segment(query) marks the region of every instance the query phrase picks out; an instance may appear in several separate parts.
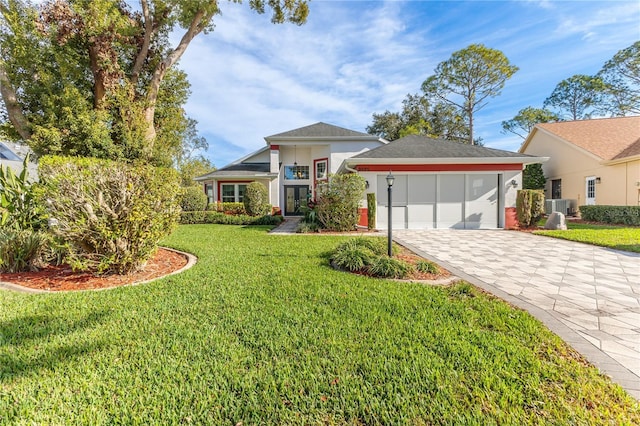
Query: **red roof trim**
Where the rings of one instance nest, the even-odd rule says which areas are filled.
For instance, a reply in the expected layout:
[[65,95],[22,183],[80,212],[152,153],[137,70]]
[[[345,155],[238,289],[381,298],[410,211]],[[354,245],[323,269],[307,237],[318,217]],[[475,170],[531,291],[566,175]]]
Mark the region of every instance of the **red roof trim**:
[[396,172],[437,172],[460,171],[479,171],[516,170],[521,171],[523,167],[522,163],[514,163],[510,164],[378,164],[362,165],[356,166],[356,170],[363,172],[387,172],[391,171]]

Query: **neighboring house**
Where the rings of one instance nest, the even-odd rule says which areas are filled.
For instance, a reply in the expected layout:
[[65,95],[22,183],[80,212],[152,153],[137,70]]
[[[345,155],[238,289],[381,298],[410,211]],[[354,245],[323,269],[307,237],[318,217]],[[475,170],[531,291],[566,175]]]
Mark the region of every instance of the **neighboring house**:
[[572,200],[576,207],[582,205],[640,205],[640,117],[621,117],[537,124],[527,138],[518,152],[532,155],[550,157],[549,161],[543,164],[543,170],[548,182],[545,191],[547,199],[563,199]]
[[[6,141],[0,142],[0,163],[2,166],[11,168],[16,175],[21,173],[25,156],[32,151],[27,146]],[[37,180],[37,165],[33,162],[28,163],[28,175],[31,180]]]
[[270,203],[280,208],[285,216],[301,215],[300,206],[313,196],[314,188],[318,182],[328,179],[329,173],[357,172],[367,180],[367,192],[376,193],[377,207],[376,227],[384,230],[387,226],[387,187],[385,178],[390,171],[396,178],[393,187],[393,227],[413,229],[436,228],[499,228],[505,226],[505,210],[515,207],[516,190],[521,184],[521,175],[524,165],[543,161],[546,159],[522,154],[418,136],[408,136],[393,142],[388,142],[375,136],[349,130],[323,123],[316,124],[265,138],[267,146],[223,168],[197,178],[203,184],[211,202],[241,202],[247,184],[253,181],[260,181],[269,189]]

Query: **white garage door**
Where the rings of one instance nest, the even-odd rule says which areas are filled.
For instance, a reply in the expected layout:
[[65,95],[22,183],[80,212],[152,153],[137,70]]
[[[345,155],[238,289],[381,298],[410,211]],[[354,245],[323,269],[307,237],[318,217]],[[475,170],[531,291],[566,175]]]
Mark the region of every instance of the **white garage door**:
[[[392,218],[394,229],[421,229],[444,228],[473,229],[498,227],[498,174],[423,174],[421,175],[397,175],[394,183],[392,197],[393,207]],[[377,198],[378,202],[377,225],[379,229],[386,229],[388,220],[386,175],[377,175]]]

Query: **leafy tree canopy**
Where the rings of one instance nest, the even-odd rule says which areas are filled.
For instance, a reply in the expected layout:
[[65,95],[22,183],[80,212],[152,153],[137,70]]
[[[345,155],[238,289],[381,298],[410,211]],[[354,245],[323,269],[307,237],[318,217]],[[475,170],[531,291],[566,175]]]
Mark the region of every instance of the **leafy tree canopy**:
[[[214,28],[213,18],[220,13],[218,0],[140,0],[138,11],[131,10],[126,2],[115,0],[51,0],[36,6],[21,0],[0,0],[0,92],[4,106],[1,117],[3,133],[13,138],[27,141],[37,154],[58,154],[116,159],[141,160],[168,166],[180,153],[190,125],[182,107],[190,93],[186,75],[174,67],[193,38]],[[299,25],[305,22],[308,12],[307,0],[251,0],[248,5],[259,14],[271,9],[273,23],[291,22]],[[170,46],[168,34],[178,28],[184,29],[182,37],[176,46]]]
[[469,131],[467,140],[469,144],[474,144],[474,114],[485,106],[489,99],[499,95],[506,81],[511,78],[518,68],[510,63],[508,59],[501,51],[487,47],[481,44],[472,44],[466,48],[453,53],[451,58],[437,65],[433,75],[423,81],[422,88],[428,97],[437,99],[456,107],[467,122]]
[[624,116],[630,114],[640,114],[640,41],[637,41],[630,46],[617,52],[610,60],[605,63],[598,75],[606,84],[605,90],[606,94],[605,101],[601,109],[602,112],[617,116]]
[[545,99],[543,105],[545,108],[550,107],[555,107],[558,111],[558,115],[571,120],[588,119],[597,111],[598,106],[602,104],[606,87],[601,77],[584,75],[579,74],[571,77],[560,82],[555,88],[549,97]]
[[[511,133],[518,135],[524,140],[536,124],[559,121],[560,119],[557,115],[549,110],[531,107],[527,107],[520,110],[516,116],[513,119],[502,122],[502,134]],[[535,188],[527,188],[531,190]]]

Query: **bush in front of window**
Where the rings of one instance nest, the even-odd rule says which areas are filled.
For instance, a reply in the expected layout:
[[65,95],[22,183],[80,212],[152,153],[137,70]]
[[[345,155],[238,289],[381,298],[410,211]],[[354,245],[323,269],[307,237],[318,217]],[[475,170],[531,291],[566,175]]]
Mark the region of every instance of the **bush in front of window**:
[[212,211],[208,211],[204,212],[181,212],[180,224],[213,224],[236,225],[266,225],[277,226],[283,221],[283,217],[279,215],[252,216],[246,215],[231,215],[220,212]]
[[195,186],[183,187],[182,186],[181,191],[180,204],[183,211],[203,211],[206,209],[208,200],[206,195],[203,191],[202,186]]
[[240,202],[222,202],[218,201],[218,202],[207,205],[207,210],[215,211],[229,215],[242,215],[246,214],[244,203]]
[[262,184],[258,182],[251,182],[246,188],[244,195],[244,208],[247,214],[251,216],[261,216],[269,214],[271,211],[271,206],[268,202],[268,192],[266,187]]

